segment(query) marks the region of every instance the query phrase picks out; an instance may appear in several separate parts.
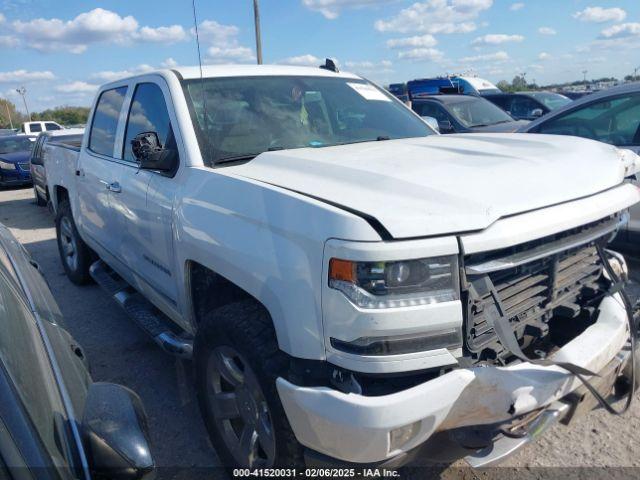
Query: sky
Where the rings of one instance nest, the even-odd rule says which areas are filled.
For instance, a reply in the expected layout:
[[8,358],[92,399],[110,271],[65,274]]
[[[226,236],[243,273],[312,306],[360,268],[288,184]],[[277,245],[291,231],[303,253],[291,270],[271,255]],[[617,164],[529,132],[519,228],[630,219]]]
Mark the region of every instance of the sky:
[[[526,72],[526,80],[544,84],[582,79],[585,69],[587,78],[624,77],[640,66],[640,0],[260,0],[264,63],[318,66],[327,56],[336,59],[341,69],[355,72],[382,85],[449,73],[472,73],[495,82]],[[10,98],[23,112],[22,102],[15,89],[24,85],[29,109],[40,110],[60,105],[89,106],[98,85],[132,73],[198,64],[192,0],[112,0],[102,1],[0,0],[0,97]],[[252,0],[195,0],[203,63],[256,63]]]

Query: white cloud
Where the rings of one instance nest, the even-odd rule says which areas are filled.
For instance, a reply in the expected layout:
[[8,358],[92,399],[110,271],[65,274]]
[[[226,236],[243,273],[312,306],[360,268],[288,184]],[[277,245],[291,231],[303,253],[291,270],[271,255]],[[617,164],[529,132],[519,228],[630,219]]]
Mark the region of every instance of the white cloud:
[[483,36],[475,38],[471,43],[471,45],[476,46],[483,46],[498,45],[506,43],[510,43],[514,42],[516,43],[524,41],[524,37],[520,35],[494,34],[488,34]]
[[501,63],[510,60],[509,55],[503,51],[492,53],[466,57],[460,59],[460,62],[466,63],[485,62],[490,62]]
[[248,62],[253,61],[255,57],[252,49],[247,47],[236,45],[230,46],[213,46],[208,48],[206,52],[206,61],[213,63],[225,63]]
[[[252,49],[244,46],[240,44],[238,37],[240,33],[240,29],[234,25],[225,25],[213,20],[204,20],[198,26],[198,32],[201,42],[207,47],[205,51],[205,61],[211,63],[232,63],[253,61],[255,57]],[[195,33],[194,28],[191,33]]]
[[289,57],[279,61],[277,63],[286,65],[303,66],[319,66],[324,62],[319,58],[310,54],[306,54],[302,55]]
[[19,41],[16,37],[8,35],[0,35],[0,47],[9,48],[13,48],[18,46],[19,45]]
[[4,83],[15,82],[15,83],[40,81],[51,80],[55,78],[55,75],[50,71],[29,71],[21,69],[22,70],[17,70],[5,72],[0,72],[0,83]]
[[399,52],[398,57],[402,59],[412,60],[433,61],[441,61],[444,57],[444,53],[438,49],[432,48],[415,48],[404,51]]
[[326,19],[334,19],[338,17],[342,9],[352,7],[360,7],[369,6],[377,4],[384,4],[389,3],[390,0],[302,0],[303,5],[312,10],[321,13]]
[[573,14],[573,17],[583,22],[602,23],[612,21],[618,22],[623,21],[626,17],[626,11],[620,8],[587,7],[583,10]]
[[170,57],[161,62],[161,67],[166,68],[170,68],[168,69],[174,68],[178,66],[178,62],[174,59],[171,57]]
[[388,60],[383,60],[378,62],[370,61],[345,61],[345,68],[346,68],[357,73],[365,72],[363,73],[374,73],[378,74],[383,73],[389,73],[393,72],[392,66],[393,66],[392,62]]
[[99,86],[82,81],[75,81],[68,83],[59,85],[55,87],[55,91],[62,93],[92,93],[96,91]]
[[548,27],[540,27],[537,32],[543,35],[547,35],[552,36],[557,34],[556,30],[552,28]]
[[629,37],[640,36],[640,23],[626,23],[618,25],[614,25],[608,28],[604,29],[601,33],[601,37],[608,39]]
[[525,4],[521,2],[515,2],[517,3],[513,3],[509,8],[510,11],[518,11],[524,8]]
[[441,33],[468,33],[478,28],[473,21],[482,12],[489,9],[493,5],[493,0],[427,0],[421,2],[417,2],[401,11],[395,16],[387,20],[379,20],[375,22],[375,29],[382,32],[398,32],[403,33],[416,32],[436,34]]
[[550,54],[546,52],[542,52],[538,55],[538,59],[542,61],[544,60],[548,60],[551,58],[552,58]]
[[22,46],[44,52],[63,50],[78,54],[87,50],[88,46],[95,43],[123,44],[130,44],[134,41],[143,42],[151,42],[172,43],[186,39],[186,35],[181,26],[177,25],[166,27],[140,27],[136,19],[132,16],[121,17],[118,13],[100,8],[96,8],[90,11],[79,14],[71,20],[66,21],[56,18],[47,19],[38,18],[27,21],[18,20],[11,23],[10,29],[22,40]]
[[401,38],[398,38],[387,40],[386,44],[388,48],[394,49],[407,47],[422,48],[426,48],[435,46],[438,42],[434,36],[430,34]]
[[186,39],[187,35],[183,27],[179,25],[173,25],[166,27],[162,26],[157,28],[147,27],[142,27],[134,36],[135,39],[152,43],[175,43]]
[[106,83],[121,79],[128,77],[145,73],[155,70],[153,66],[146,64],[141,64],[137,66],[130,69],[118,71],[113,71],[109,70],[97,72],[90,75],[89,78],[103,83]]

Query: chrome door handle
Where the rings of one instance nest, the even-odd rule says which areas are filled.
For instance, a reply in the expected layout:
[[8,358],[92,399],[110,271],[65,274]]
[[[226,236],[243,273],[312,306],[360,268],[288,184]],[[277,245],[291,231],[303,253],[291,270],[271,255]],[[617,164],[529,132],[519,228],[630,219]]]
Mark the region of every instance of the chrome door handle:
[[119,183],[117,182],[109,182],[104,180],[100,180],[100,183],[105,186],[106,190],[110,191],[114,193],[121,193],[121,187]]

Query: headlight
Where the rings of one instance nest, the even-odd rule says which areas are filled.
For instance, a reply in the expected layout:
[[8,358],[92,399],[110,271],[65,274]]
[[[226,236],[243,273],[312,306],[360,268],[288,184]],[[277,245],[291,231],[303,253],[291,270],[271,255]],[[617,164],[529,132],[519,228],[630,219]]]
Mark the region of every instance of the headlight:
[[14,170],[15,169],[15,165],[14,164],[1,161],[0,162],[0,169],[10,170]]
[[358,262],[332,258],[329,267],[329,286],[342,292],[357,306],[364,309],[379,309],[423,305],[457,300],[459,297],[457,259],[456,255],[401,261],[377,262]]

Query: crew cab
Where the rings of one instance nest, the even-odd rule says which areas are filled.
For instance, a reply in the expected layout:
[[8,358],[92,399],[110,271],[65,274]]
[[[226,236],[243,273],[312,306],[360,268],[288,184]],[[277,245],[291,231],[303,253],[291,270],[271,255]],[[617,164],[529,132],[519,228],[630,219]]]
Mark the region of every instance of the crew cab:
[[[600,374],[590,379],[602,395],[623,395],[630,361],[630,316],[614,286],[625,278],[625,259],[604,249],[626,217],[628,208],[640,200],[640,191],[626,180],[640,168],[636,154],[585,139],[540,135],[479,133],[441,136],[389,93],[358,76],[338,71],[328,63],[323,69],[277,66],[209,66],[149,72],[103,85],[97,94],[79,153],[49,159],[47,176],[62,263],[70,280],[80,285],[94,278],[166,352],[193,359],[201,413],[223,463],[250,468],[299,465],[400,465],[414,458],[464,457],[474,466],[496,463],[539,434],[550,424],[593,406],[580,381],[565,368],[538,361],[542,358]],[[498,337],[498,322],[524,351],[521,356]]]

